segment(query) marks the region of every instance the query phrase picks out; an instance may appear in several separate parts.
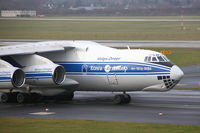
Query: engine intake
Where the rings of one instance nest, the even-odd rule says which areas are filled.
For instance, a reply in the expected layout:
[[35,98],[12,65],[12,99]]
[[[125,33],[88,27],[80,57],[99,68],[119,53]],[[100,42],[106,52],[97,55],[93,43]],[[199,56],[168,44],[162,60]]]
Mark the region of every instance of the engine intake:
[[25,82],[25,76],[24,72],[20,69],[16,67],[14,67],[10,64],[7,62],[3,60],[0,60],[0,88],[4,89],[9,88],[19,88],[23,86]]
[[12,76],[11,81],[13,86],[17,88],[21,87],[21,85],[22,87],[25,81],[25,76],[24,72],[20,69],[16,69],[18,70],[15,70]]
[[54,71],[53,78],[54,83],[56,84],[60,84],[64,81],[65,77],[65,69],[61,66],[57,66]]

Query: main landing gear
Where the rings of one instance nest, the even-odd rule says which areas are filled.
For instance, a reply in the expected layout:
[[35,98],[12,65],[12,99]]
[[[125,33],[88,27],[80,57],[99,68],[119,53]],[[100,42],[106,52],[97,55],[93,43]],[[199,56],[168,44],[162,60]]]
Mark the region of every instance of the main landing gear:
[[113,101],[114,101],[115,104],[126,104],[130,103],[131,99],[130,95],[123,93],[125,94],[120,94],[115,96]]
[[6,103],[11,102],[15,99],[13,99],[13,94],[7,93],[3,93],[1,96],[1,102]]
[[22,104],[20,103],[35,102],[39,101],[43,98],[38,94],[33,93],[31,94],[23,93],[19,92],[20,93],[2,93],[1,98],[1,102],[6,103],[12,102],[16,102]]
[[66,101],[70,101],[72,100],[74,96],[74,92],[67,92],[67,93],[56,96],[43,97],[42,95],[35,93],[28,93],[16,92],[14,93],[2,93],[1,97],[0,98],[1,98],[1,102],[5,103],[14,102],[14,103],[16,102],[22,104],[22,103],[39,102],[43,100],[49,100],[47,99],[51,100]]

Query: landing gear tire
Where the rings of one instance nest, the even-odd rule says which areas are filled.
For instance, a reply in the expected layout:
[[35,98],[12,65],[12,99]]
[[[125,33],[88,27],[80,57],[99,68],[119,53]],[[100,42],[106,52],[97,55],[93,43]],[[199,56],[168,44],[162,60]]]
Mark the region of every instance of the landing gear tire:
[[16,102],[16,93],[2,93],[1,98],[1,102],[3,103]]
[[3,93],[1,96],[1,101],[2,103],[6,103],[10,102],[10,94],[8,93]]
[[17,96],[17,102],[21,104],[24,103],[28,102],[29,101],[29,97],[28,94],[24,93],[18,93]]
[[126,94],[124,94],[124,103],[126,104],[130,103],[131,99],[130,95]]
[[122,100],[121,95],[116,95],[114,98],[113,102],[116,104],[121,104]]
[[130,103],[131,99],[130,95],[126,94],[119,94],[121,95],[116,95],[114,98],[114,103],[117,104],[126,104]]

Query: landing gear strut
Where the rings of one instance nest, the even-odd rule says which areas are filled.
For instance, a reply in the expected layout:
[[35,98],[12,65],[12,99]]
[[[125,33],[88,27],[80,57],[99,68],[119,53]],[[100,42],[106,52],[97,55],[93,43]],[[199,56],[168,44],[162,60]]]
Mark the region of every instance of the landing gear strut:
[[130,95],[123,93],[125,94],[120,94],[115,96],[114,99],[114,103],[117,104],[126,104],[130,103],[131,99]]

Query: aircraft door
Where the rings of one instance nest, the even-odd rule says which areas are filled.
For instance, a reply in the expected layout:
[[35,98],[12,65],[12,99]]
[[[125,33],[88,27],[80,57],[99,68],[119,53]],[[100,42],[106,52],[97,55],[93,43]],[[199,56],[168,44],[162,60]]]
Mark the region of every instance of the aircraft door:
[[108,75],[107,76],[107,77],[109,85],[118,85],[117,77],[116,74],[112,73]]

